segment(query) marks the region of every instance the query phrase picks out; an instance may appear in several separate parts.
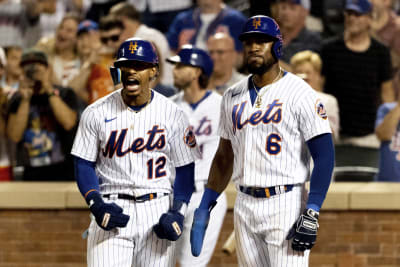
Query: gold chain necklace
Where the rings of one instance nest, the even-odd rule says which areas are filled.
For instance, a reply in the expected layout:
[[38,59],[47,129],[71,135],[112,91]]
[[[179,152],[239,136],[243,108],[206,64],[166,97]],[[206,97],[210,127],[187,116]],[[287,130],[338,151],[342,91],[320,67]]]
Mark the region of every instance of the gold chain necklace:
[[259,93],[256,87],[253,78],[252,80],[253,88],[254,88],[257,95],[256,102],[255,101],[255,106],[256,108],[260,108],[262,104],[262,99],[263,95],[267,92],[274,82],[276,82],[279,77],[280,77],[282,70],[281,66],[279,69],[279,73],[278,74],[275,78],[271,83],[272,84],[268,85],[262,94]]

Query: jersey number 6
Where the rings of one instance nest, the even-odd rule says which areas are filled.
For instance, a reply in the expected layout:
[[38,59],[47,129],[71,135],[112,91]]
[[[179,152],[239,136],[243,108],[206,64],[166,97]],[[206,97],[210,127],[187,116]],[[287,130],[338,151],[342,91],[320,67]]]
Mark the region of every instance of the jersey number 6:
[[266,148],[265,148],[268,153],[272,155],[276,155],[280,153],[281,149],[281,147],[280,143],[282,140],[282,138],[277,134],[275,133],[273,133],[269,135],[266,140]]
[[166,171],[164,169],[166,163],[166,159],[164,156],[160,156],[155,162],[155,174],[154,172],[154,168],[153,159],[151,159],[147,161],[148,173],[148,179],[158,178],[162,177],[166,175]]

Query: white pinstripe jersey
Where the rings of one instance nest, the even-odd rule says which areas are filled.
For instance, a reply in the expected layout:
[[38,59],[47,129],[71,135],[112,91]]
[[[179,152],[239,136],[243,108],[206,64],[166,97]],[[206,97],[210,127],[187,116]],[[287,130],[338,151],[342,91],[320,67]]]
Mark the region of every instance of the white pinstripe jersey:
[[184,93],[181,92],[170,98],[186,113],[189,119],[189,122],[196,136],[196,141],[202,155],[201,158],[195,161],[195,178],[196,182],[201,181],[207,181],[213,158],[217,150],[219,142],[219,137],[217,134],[220,116],[220,108],[222,96],[213,91],[209,91],[210,93],[207,97],[202,100],[194,110],[189,103],[184,100]]
[[102,194],[113,193],[123,193],[138,196],[153,192],[172,192],[170,177],[175,177],[175,167],[184,166],[194,161],[193,150],[185,141],[189,124],[186,116],[182,110],[170,100],[154,91],[154,96],[151,102],[139,112],[135,112],[123,102],[120,89],[104,97],[87,107],[83,113],[71,153],[76,156],[96,163],[96,173],[100,180],[100,190]]
[[220,136],[231,141],[234,154],[234,167],[232,178],[237,184],[245,186],[266,187],[281,185],[304,183],[310,176],[310,162],[311,158],[305,142],[318,135],[331,132],[325,110],[315,91],[299,77],[287,72],[285,76],[270,86],[265,86],[259,90],[260,96],[264,93],[261,107],[252,106],[249,92],[250,76],[233,86],[225,92],[222,100],[220,125],[218,131]]

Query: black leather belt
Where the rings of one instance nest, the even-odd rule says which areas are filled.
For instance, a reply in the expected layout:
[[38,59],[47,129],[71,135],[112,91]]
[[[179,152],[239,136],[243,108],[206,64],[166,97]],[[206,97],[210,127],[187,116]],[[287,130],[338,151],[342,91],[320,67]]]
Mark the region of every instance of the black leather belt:
[[168,195],[168,193],[150,193],[148,194],[147,194],[137,197],[131,195],[123,194],[106,194],[102,195],[103,197],[108,198],[109,198],[114,195],[119,199],[132,200],[136,202],[143,202],[154,199],[162,197]]
[[293,189],[293,185],[283,185],[279,186],[275,186],[266,188],[250,187],[239,186],[240,191],[244,193],[252,196],[258,198],[268,198],[278,194],[283,194],[283,193],[291,191]]

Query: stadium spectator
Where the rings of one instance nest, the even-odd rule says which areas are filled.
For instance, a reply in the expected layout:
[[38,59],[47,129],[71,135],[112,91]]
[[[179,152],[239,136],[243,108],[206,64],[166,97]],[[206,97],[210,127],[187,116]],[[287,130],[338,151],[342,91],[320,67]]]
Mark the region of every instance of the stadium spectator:
[[76,34],[79,23],[79,18],[75,15],[70,13],[65,16],[58,26],[55,37],[43,37],[35,47],[43,51],[48,55],[50,64],[52,68],[52,75],[53,83],[64,87],[69,86],[69,82],[79,73],[81,63],[77,53],[76,42],[77,42],[77,38]]
[[129,0],[129,2],[135,6],[142,14],[142,22],[148,26],[155,28],[164,33],[166,33],[169,27],[174,19],[178,13],[185,11],[192,6],[192,0],[176,0],[172,1],[158,0]]
[[76,14],[81,18],[85,16],[86,10],[89,4],[90,0],[41,0],[36,2],[41,5],[41,11],[39,20],[41,36],[52,36],[55,34],[57,27],[62,20],[66,13],[72,13]]
[[277,21],[280,27],[283,39],[283,55],[281,59],[284,63],[289,63],[292,56],[296,53],[305,50],[311,50],[315,52],[320,52],[321,44],[321,38],[319,33],[308,30],[305,26],[306,17],[309,13],[310,5],[310,0],[279,0],[277,4]]
[[69,180],[73,179],[73,167],[70,152],[77,122],[77,98],[72,89],[52,85],[51,80],[49,64],[47,57],[43,51],[30,49],[24,52],[21,59],[21,66],[23,70],[23,77],[20,83],[18,92],[11,97],[9,108],[7,126],[7,134],[10,139],[17,144],[17,166],[24,166],[23,179],[35,181],[40,180]]
[[400,17],[394,12],[392,8],[393,0],[374,0],[370,2],[373,4],[372,29],[372,33],[373,37],[380,41],[391,49],[391,53],[392,61],[393,66],[395,75],[393,79],[393,84],[396,94],[400,94]]
[[0,47],[16,45],[23,47],[29,47],[28,43],[30,39],[38,40],[40,34],[39,19],[41,5],[36,1],[30,0],[20,1],[22,0],[0,0]]
[[214,69],[209,81],[208,89],[214,89],[222,95],[228,88],[240,80],[245,77],[245,76],[236,71],[235,66],[237,59],[238,54],[235,49],[234,42],[233,38],[227,33],[219,32],[209,37],[207,43],[207,47],[214,64]]
[[375,132],[378,138],[381,142],[379,154],[379,171],[377,177],[377,181],[400,182],[400,97],[398,97],[398,102],[385,103],[380,106],[377,113],[375,128]]
[[129,38],[136,37],[151,41],[156,47],[159,53],[160,59],[159,58],[160,83],[166,85],[172,85],[173,83],[172,73],[173,69],[170,64],[165,64],[165,59],[170,56],[170,50],[168,42],[165,36],[159,31],[153,28],[151,28],[141,23],[141,19],[139,11],[132,5],[126,2],[122,2],[114,6],[110,9],[110,14],[120,18],[124,26],[124,30],[121,35],[121,39],[125,40]]
[[197,47],[204,49],[208,49],[206,42],[211,35],[218,32],[225,32],[230,34],[235,41],[235,50],[241,52],[242,50],[242,45],[238,38],[239,35],[246,20],[246,17],[240,12],[225,5],[222,0],[197,0],[197,7],[181,13],[176,16],[167,34],[167,38],[171,49],[176,53],[183,44],[192,44]]
[[371,17],[372,6],[368,0],[359,0],[358,2],[348,1],[346,5],[345,16],[345,27],[344,34],[323,44],[321,55],[323,63],[322,73],[325,77],[325,92],[334,95],[337,99],[339,104],[341,128],[340,132],[341,143],[364,147],[379,148],[379,142],[374,133],[374,125],[377,108],[381,102],[390,102],[394,100],[394,96],[392,84],[392,69],[389,49],[371,37],[370,32],[372,18]]
[[87,11],[86,15],[86,19],[101,23],[100,22],[101,18],[107,15],[108,15],[110,8],[116,4],[124,1],[126,0],[89,0],[90,4]]
[[319,97],[325,105],[326,110],[334,138],[337,141],[339,138],[339,130],[340,126],[338,102],[334,96],[323,92],[322,80],[321,76],[322,60],[318,54],[309,50],[296,53],[291,59],[290,63],[293,68],[293,72],[302,78],[315,90],[316,90]]
[[69,83],[75,92],[84,102],[89,104],[115,90],[114,87],[109,70],[106,66],[99,64],[100,60],[99,49],[101,47],[98,29],[98,24],[89,20],[85,20],[79,24],[77,35],[77,49],[81,62],[81,67],[78,75]]
[[[7,94],[4,93],[4,89],[0,85],[0,181],[8,181],[12,180],[12,171],[10,158],[8,148],[8,141],[6,137],[6,113],[7,103],[8,99]],[[0,46],[0,79],[4,77],[5,72],[5,68],[7,64],[7,62],[4,50]]]
[[0,87],[4,88],[3,89],[3,93],[7,94],[9,98],[17,91],[19,83],[22,73],[20,66],[20,62],[22,53],[22,48],[19,46],[8,46],[4,47],[7,63],[5,66],[5,72],[0,82]]
[[121,43],[124,41],[121,36],[124,30],[124,26],[120,19],[112,15],[108,15],[100,19],[99,26],[100,39],[102,46],[100,50],[101,56],[101,61],[100,63],[107,67],[113,66],[114,59]]

